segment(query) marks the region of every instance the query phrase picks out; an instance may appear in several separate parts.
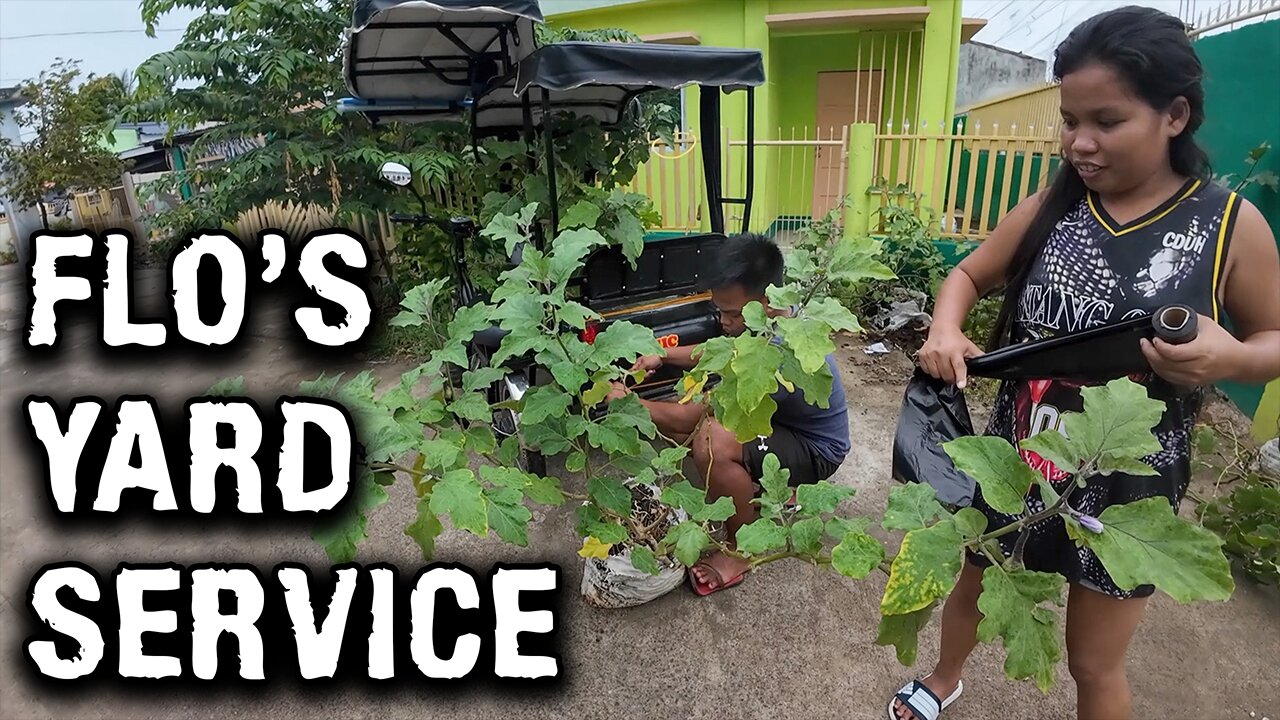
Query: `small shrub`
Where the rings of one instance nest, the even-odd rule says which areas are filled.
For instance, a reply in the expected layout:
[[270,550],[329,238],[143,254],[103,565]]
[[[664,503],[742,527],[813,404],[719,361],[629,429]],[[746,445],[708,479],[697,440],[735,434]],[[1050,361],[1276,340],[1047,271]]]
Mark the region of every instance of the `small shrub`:
[[1195,436],[1196,465],[1216,475],[1212,496],[1207,499],[1192,495],[1197,501],[1197,514],[1202,524],[1223,538],[1225,550],[1239,570],[1256,582],[1266,585],[1280,585],[1280,478],[1273,475],[1258,462],[1258,450],[1232,427],[1206,424],[1197,428]]
[[855,287],[845,289],[836,296],[860,317],[872,318],[895,302],[910,299],[918,300],[923,312],[931,312],[936,293],[947,273],[945,259],[935,243],[937,228],[933,211],[920,206],[920,196],[901,186],[888,190],[882,184],[871,189],[881,194],[880,229],[885,237],[880,261],[893,271],[895,278],[891,280],[868,280]]

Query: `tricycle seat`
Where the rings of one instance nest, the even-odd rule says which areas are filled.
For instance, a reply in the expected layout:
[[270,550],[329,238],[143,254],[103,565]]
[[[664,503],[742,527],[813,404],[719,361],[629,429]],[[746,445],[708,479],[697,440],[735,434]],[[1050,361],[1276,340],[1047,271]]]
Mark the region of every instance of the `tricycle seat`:
[[496,325],[494,325],[477,332],[472,338],[473,343],[491,352],[497,349],[500,345],[502,341],[510,332]]
[[714,268],[714,260],[725,237],[717,232],[675,238],[646,243],[633,269],[618,246],[597,249],[586,260],[581,277],[581,284],[584,304],[601,313],[641,302],[692,295],[706,289]]
[[[605,320],[598,328],[606,330],[610,323],[624,321],[634,323],[651,329],[659,345],[668,350],[677,346],[695,345],[722,334],[715,308],[706,294],[695,294],[657,302],[641,303],[603,313]],[[651,398],[670,395],[673,385],[685,373],[683,369],[672,366],[664,366],[633,389],[642,397]]]

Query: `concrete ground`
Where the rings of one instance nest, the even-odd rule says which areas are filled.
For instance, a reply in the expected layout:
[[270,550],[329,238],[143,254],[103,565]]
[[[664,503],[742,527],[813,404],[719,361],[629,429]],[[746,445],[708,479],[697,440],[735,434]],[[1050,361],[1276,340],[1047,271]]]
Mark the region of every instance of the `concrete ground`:
[[[105,572],[120,562],[244,561],[265,569],[285,559],[327,569],[324,553],[303,532],[265,526],[248,530],[213,521],[159,529],[133,522],[78,529],[51,526],[29,436],[20,427],[20,403],[29,392],[57,396],[151,394],[170,412],[221,378],[244,374],[253,392],[268,396],[295,391],[297,382],[325,372],[358,372],[370,363],[335,364],[292,354],[280,315],[257,324],[243,350],[222,360],[174,359],[156,354],[128,365],[98,359],[94,327],[74,327],[55,356],[30,356],[19,343],[27,297],[22,275],[11,265],[0,268],[0,527],[0,718],[404,718],[577,717],[596,718],[884,718],[886,700],[912,674],[927,672],[937,653],[938,618],[921,634],[920,664],[914,668],[900,667],[892,649],[873,645],[883,575],[858,583],[798,562],[774,562],[729,591],[698,599],[686,586],[640,608],[609,611],[588,608],[577,597],[581,568],[571,513],[563,508],[535,517],[529,550],[450,531],[438,541],[438,559],[459,561],[484,572],[495,561],[549,561],[564,568],[563,660],[567,680],[559,690],[500,694],[480,687],[445,693],[433,688],[304,687],[284,682],[254,693],[96,689],[92,693],[36,688],[28,683],[21,648],[28,625],[24,594],[31,577],[44,563],[75,558]],[[1182,607],[1163,595],[1155,598],[1130,652],[1129,671],[1135,695],[1135,718],[1280,718],[1280,687],[1276,667],[1280,652],[1280,595],[1239,581],[1230,602]],[[909,362],[900,353],[869,359],[851,338],[840,351],[851,408],[852,454],[834,479],[858,490],[849,511],[870,516],[882,511],[888,489],[891,440]],[[1003,678],[1001,648],[980,645],[967,670],[967,692],[944,718],[1074,718],[1074,687],[1063,663],[1049,695]],[[375,511],[359,562],[391,561],[409,575],[422,561],[417,549],[401,532],[412,516],[412,492],[402,483],[393,488],[392,501]],[[139,271],[149,303],[163,298],[162,276]],[[372,364],[379,377],[395,378],[408,364]]]

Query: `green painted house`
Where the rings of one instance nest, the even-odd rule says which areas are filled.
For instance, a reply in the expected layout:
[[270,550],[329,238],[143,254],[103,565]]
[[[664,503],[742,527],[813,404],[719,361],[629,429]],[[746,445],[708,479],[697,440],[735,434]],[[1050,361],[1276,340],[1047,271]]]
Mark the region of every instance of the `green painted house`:
[[[962,18],[960,0],[541,0],[550,24],[581,29],[624,28],[648,42],[754,48],[764,53],[767,82],[756,94],[755,139],[765,143],[756,152],[756,208],[750,226],[758,231],[790,219],[805,219],[823,214],[845,196],[857,198],[878,172],[852,169],[849,156],[875,141],[870,132],[898,133],[941,128],[954,111],[959,49],[986,21]],[[701,179],[690,156],[683,162],[649,163],[636,186],[656,199],[667,229],[706,228],[696,208]],[[723,106],[728,145],[726,176],[733,192],[741,189],[746,117],[744,94],[736,93]],[[684,90],[683,128],[697,129],[696,88]],[[858,122],[868,136],[851,140],[844,133]]]

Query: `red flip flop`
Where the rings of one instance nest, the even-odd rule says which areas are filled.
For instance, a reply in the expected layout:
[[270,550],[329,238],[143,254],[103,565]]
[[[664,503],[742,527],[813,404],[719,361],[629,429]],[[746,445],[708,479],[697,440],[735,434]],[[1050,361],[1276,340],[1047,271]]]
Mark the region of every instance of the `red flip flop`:
[[[704,597],[718,591],[729,589],[741,583],[744,579],[749,570],[745,570],[731,578],[726,582],[718,570],[709,563],[704,561],[700,561],[690,568],[689,574],[690,584],[695,593]],[[708,584],[699,583],[696,576],[691,570],[702,565],[722,581],[718,587],[713,588]]]

